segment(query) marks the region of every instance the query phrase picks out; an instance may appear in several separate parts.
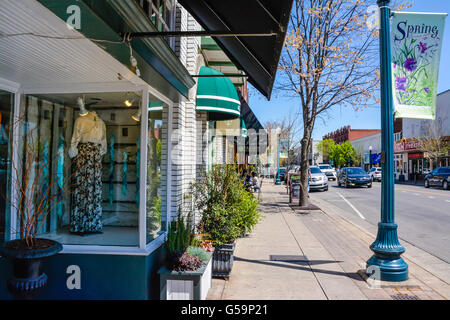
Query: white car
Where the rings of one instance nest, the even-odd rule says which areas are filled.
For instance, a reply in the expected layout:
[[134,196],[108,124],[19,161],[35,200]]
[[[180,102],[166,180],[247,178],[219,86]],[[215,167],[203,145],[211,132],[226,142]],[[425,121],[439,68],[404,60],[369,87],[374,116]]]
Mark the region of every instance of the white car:
[[371,178],[372,181],[380,181],[381,183],[382,175],[382,171],[380,167],[374,167],[370,169],[368,173]]
[[323,173],[327,176],[328,180],[336,180],[337,178],[336,170],[328,164],[319,164],[318,166]]

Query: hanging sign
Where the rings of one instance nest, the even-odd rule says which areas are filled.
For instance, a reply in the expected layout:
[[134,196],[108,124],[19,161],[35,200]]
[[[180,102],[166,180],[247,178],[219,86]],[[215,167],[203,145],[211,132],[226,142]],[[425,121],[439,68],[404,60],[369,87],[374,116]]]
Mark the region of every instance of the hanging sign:
[[280,139],[280,159],[283,158],[288,158],[289,148],[288,149],[289,144],[289,140],[285,139]]
[[393,96],[395,108],[395,118],[435,119],[436,107],[437,86],[440,58],[446,14],[434,13],[413,13],[395,12],[391,29],[391,52]]

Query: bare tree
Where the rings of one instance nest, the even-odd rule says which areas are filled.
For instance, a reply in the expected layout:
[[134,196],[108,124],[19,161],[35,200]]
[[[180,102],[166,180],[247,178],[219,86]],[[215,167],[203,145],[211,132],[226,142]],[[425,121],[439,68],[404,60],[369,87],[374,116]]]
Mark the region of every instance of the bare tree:
[[[290,24],[286,37],[284,50],[281,59],[279,68],[282,72],[277,89],[291,96],[297,96],[302,110],[303,130],[303,135],[301,139],[301,181],[303,185],[307,184],[308,174],[308,153],[315,122],[317,116],[338,105],[349,106],[359,109],[376,102],[374,94],[378,93],[379,73],[377,34],[376,30],[369,30],[366,24],[369,2],[358,0],[295,0],[291,16]],[[308,205],[307,194],[301,190],[300,195],[300,206]]]
[[[280,135],[280,140],[285,140],[287,144],[288,157],[286,160],[286,167],[290,168],[294,163],[295,165],[298,161],[297,151],[300,145],[300,141],[301,127],[300,118],[298,117],[299,113],[291,109],[288,114],[285,118],[281,120],[277,120],[267,121],[264,125],[264,127],[271,138],[278,128]],[[278,150],[272,150],[276,152]],[[269,144],[270,147],[270,141]]]
[[434,125],[434,121],[424,121],[424,133],[423,137],[416,139],[419,141],[419,145],[418,150],[424,153],[424,157],[428,159],[432,162],[436,163],[436,166],[438,166],[438,159],[441,157],[445,157],[450,151],[450,141],[446,140],[442,135],[442,127]]

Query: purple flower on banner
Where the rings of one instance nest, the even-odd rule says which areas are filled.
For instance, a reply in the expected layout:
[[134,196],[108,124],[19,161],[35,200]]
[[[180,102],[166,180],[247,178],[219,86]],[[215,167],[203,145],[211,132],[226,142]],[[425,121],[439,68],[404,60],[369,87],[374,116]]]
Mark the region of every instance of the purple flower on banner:
[[430,89],[428,88],[424,88],[425,92],[428,93],[430,92]]
[[398,91],[406,91],[406,84],[407,78],[405,77],[396,77],[396,87]]
[[422,42],[419,43],[419,48],[422,55],[428,48],[427,49],[427,44]]
[[413,58],[407,58],[404,64],[404,68],[408,71],[411,72],[417,69],[417,61]]
[[396,68],[397,64],[397,62],[394,62],[393,64],[393,68]]

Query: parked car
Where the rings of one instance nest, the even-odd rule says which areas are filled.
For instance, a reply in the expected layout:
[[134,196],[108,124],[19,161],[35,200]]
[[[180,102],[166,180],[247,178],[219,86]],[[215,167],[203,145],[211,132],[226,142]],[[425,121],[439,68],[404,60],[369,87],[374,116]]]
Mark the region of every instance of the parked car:
[[311,176],[309,179],[309,186],[310,190],[317,190],[328,191],[328,179],[326,175],[321,171],[319,167],[315,166],[311,166],[310,168]]
[[338,186],[344,185],[347,188],[351,186],[366,186],[371,189],[372,185],[372,181],[370,177],[362,168],[356,167],[345,167],[340,170],[337,181]]
[[284,181],[285,180],[286,172],[286,168],[284,167],[280,167],[279,172],[280,177],[280,181]]
[[370,169],[368,173],[371,178],[372,181],[380,181],[381,183],[382,177],[382,172],[380,167],[374,167]]
[[336,170],[328,164],[319,164],[318,166],[321,171],[326,175],[329,180],[336,180],[337,178]]
[[450,167],[439,167],[435,169],[431,172],[432,173],[426,175],[425,178],[424,184],[425,188],[429,188],[431,186],[436,186],[441,187],[446,190],[449,190],[449,185]]

